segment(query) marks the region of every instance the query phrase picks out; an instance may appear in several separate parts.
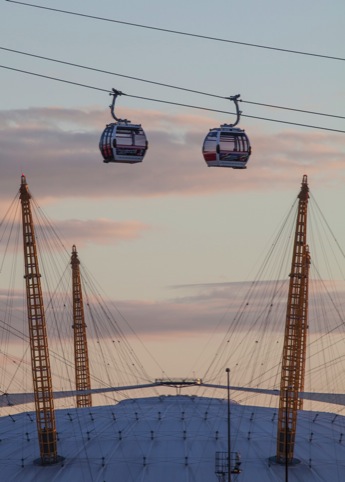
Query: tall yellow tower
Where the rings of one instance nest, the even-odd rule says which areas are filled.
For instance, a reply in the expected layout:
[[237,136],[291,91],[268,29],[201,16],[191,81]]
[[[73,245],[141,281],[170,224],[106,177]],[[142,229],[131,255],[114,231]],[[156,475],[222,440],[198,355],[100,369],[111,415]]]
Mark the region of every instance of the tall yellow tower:
[[57,438],[51,374],[46,327],[46,323],[41,284],[34,227],[30,202],[31,197],[25,176],[21,176],[20,196],[22,211],[23,241],[24,251],[25,276],[27,304],[31,358],[37,427],[40,451],[40,457],[39,464],[48,465],[56,463],[62,458],[57,455]]
[[302,401],[299,397],[299,392],[304,390],[305,365],[306,361],[306,348],[308,309],[308,292],[310,257],[307,241],[307,211],[309,192],[306,175],[304,175],[299,196],[298,209],[295,234],[288,296],[282,364],[278,421],[276,462],[284,464],[289,464],[293,462],[294,449],[298,409],[302,408]]
[[[85,319],[80,273],[80,263],[75,245],[73,245],[71,258],[72,278],[73,304],[73,319],[74,341],[75,370],[76,390],[90,390],[91,388],[88,351]],[[77,396],[77,407],[88,407],[92,406],[91,394],[81,394]]]

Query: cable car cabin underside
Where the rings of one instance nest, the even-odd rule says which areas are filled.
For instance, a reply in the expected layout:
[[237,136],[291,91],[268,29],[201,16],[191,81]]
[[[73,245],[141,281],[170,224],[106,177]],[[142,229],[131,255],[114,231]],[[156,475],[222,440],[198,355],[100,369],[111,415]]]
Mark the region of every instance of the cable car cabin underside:
[[203,155],[206,162],[209,167],[227,167],[237,169],[245,169],[251,153],[251,148],[248,137],[243,130],[226,125],[223,125],[219,128],[211,129],[204,140],[203,149]]
[[141,126],[136,124],[118,123],[113,123],[107,125],[100,139],[99,147],[103,157],[103,162],[107,163],[111,162],[135,164],[142,161],[146,153],[148,146],[147,138]]

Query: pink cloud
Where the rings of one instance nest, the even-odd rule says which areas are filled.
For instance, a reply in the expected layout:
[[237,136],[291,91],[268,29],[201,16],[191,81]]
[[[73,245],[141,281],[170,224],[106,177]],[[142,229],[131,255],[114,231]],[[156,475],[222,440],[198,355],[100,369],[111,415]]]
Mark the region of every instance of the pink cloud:
[[94,219],[92,220],[65,220],[54,224],[58,232],[62,233],[63,239],[69,241],[71,245],[76,244],[81,247],[86,244],[113,245],[123,241],[130,241],[141,237],[150,228],[146,224],[136,221],[127,221],[119,222],[107,219]]
[[322,182],[323,186],[344,185],[345,150],[342,135],[305,130],[294,131],[290,128],[277,133],[259,128],[246,129],[253,147],[253,153],[245,172],[228,169],[207,168],[201,153],[202,142],[209,129],[218,125],[212,120],[202,115],[169,115],[154,111],[129,110],[126,114],[133,122],[142,122],[149,141],[149,151],[141,165],[125,165],[103,164],[98,147],[99,138],[105,126],[111,119],[109,111],[50,108],[41,109],[36,108],[20,111],[0,111],[0,131],[2,188],[0,196],[12,197],[22,171],[26,174],[29,185],[41,198],[78,197],[98,198],[105,197],[154,197],[170,195],[195,196],[224,192],[253,191],[290,189],[305,173],[313,180],[314,186]]
[[[62,243],[66,246],[71,246],[74,244],[80,247],[92,244],[96,244],[101,246],[114,245],[126,241],[132,241],[142,237],[152,227],[141,222],[133,220],[123,221],[115,221],[108,219],[95,219],[85,220],[69,219],[61,221],[55,219],[53,229],[51,224],[48,226],[46,222],[40,218],[35,224],[35,230],[39,249],[43,254],[47,249],[49,253],[53,245],[55,249],[60,251],[63,247]],[[17,232],[22,230],[21,221],[18,219],[12,226],[12,238]],[[7,250],[18,250],[17,243],[8,243]],[[37,215],[37,211],[34,207],[33,213],[35,219]]]

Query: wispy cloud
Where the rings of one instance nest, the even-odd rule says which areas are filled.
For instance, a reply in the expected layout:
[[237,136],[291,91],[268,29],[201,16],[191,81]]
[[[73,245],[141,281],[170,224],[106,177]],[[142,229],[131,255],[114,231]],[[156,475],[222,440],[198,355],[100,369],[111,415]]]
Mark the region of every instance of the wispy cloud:
[[[84,292],[85,299],[89,300],[85,312],[90,337],[116,337],[117,327],[126,335],[130,336],[134,333],[148,340],[154,340],[168,335],[174,338],[196,334],[227,334],[257,332],[264,336],[268,333],[278,333],[282,336],[284,331],[288,290],[288,280],[282,280],[278,292],[276,280],[256,283],[253,290],[253,282],[217,283],[176,287],[180,296],[163,300],[130,300],[100,299]],[[309,325],[311,333],[327,334],[343,332],[342,306],[335,306],[334,300],[342,299],[344,291],[344,282],[311,280],[311,290],[309,316]],[[8,292],[0,289],[0,325],[14,336],[18,336],[23,326],[23,291],[17,290],[14,294],[12,304],[14,315],[11,319],[11,328],[6,321]],[[45,313],[50,326],[60,319],[59,310],[53,315],[50,303]],[[67,313],[63,312],[59,326],[52,329],[60,335],[70,330],[64,328]],[[61,306],[64,312],[71,301],[61,303],[55,302],[55,306]],[[102,309],[97,308],[98,302],[102,305]],[[68,298],[70,293],[61,295]],[[320,320],[320,312],[325,313]]]
[[107,219],[79,220],[70,219],[62,222],[55,222],[54,224],[57,229],[62,235],[63,239],[69,241],[71,245],[76,244],[80,246],[91,243],[101,245],[113,245],[119,242],[133,240],[142,236],[144,232],[151,228],[147,225],[137,221],[127,221],[119,222]]
[[[139,221],[130,220],[126,221],[116,221],[103,218],[82,220],[78,219],[54,220],[54,226],[48,225],[41,219],[36,224],[35,230],[38,235],[37,243],[40,249],[43,253],[46,249],[51,250],[53,245],[58,250],[62,249],[62,244],[58,244],[60,239],[66,246],[71,246],[75,244],[80,247],[90,244],[95,244],[99,246],[114,245],[121,242],[134,240],[142,237],[152,227]],[[2,250],[13,251],[17,251],[18,248],[17,243],[13,238],[13,242],[6,245],[1,245]],[[21,221],[16,221],[12,226],[11,232],[13,237],[13,233],[21,231]]]

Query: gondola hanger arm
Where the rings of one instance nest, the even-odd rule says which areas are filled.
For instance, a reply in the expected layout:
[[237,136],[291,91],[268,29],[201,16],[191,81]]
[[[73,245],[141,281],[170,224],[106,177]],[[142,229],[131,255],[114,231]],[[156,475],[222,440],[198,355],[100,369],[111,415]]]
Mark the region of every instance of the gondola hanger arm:
[[121,119],[116,117],[115,112],[115,102],[117,97],[121,95],[127,95],[125,94],[124,94],[120,91],[113,88],[109,95],[113,96],[112,104],[109,106],[111,110],[111,114],[115,121],[120,122],[118,123],[123,123],[127,124],[131,122],[127,119]]
[[226,97],[226,99],[228,99],[234,102],[236,107],[236,113],[237,117],[235,123],[229,125],[232,127],[234,127],[239,123],[242,112],[239,108],[238,102],[240,97],[240,94],[236,94],[238,95]]

